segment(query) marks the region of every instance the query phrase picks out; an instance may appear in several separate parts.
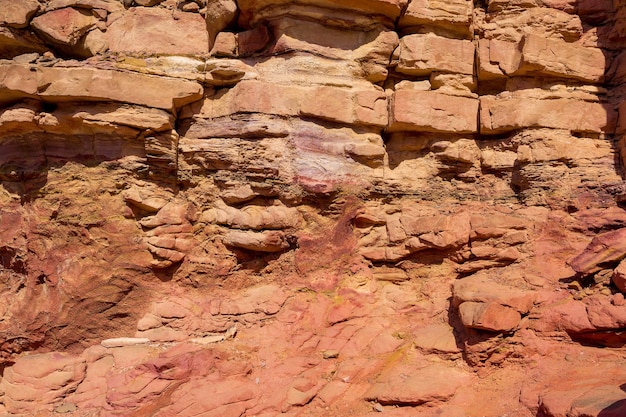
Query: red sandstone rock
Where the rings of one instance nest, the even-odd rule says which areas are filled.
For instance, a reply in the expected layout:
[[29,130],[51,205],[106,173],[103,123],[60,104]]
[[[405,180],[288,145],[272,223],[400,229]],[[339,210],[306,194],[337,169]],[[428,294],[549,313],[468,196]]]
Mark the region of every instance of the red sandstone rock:
[[472,133],[477,131],[478,100],[469,98],[452,96],[432,91],[422,91],[407,89],[400,89],[394,93],[391,110],[392,114],[389,129],[393,131],[405,130],[410,131],[459,133]]
[[319,118],[339,122],[381,126],[387,123],[386,97],[382,91],[374,88],[363,90],[352,90],[327,86],[311,87],[283,86],[254,81],[243,81],[226,94],[218,96],[205,102],[206,116],[211,117],[218,117],[233,114],[254,112],[285,116],[295,116],[299,115]]
[[463,324],[467,327],[496,332],[513,331],[518,325],[521,318],[519,312],[511,308],[495,303],[469,302],[464,302],[459,305],[460,318]]
[[612,278],[612,282],[616,285],[618,289],[624,293],[626,293],[626,273],[625,269],[626,265],[622,260],[615,269]]
[[478,43],[477,54],[477,59],[478,69],[477,74],[480,80],[512,75],[518,70],[522,58],[520,49],[518,43],[496,39],[480,39]]
[[76,45],[84,34],[95,25],[96,19],[89,14],[73,8],[69,7],[48,12],[33,19],[32,26],[47,40],[54,43],[71,46]]
[[[366,399],[373,400],[385,405],[398,405],[407,406],[446,400],[453,396],[456,392],[469,378],[463,371],[443,365],[431,365],[419,370],[392,369],[389,374],[381,377],[384,382],[379,382],[369,391],[365,395]],[[405,375],[404,371],[408,371]]]
[[547,127],[558,129],[567,129],[577,132],[600,132],[611,131],[615,123],[615,116],[612,108],[603,103],[564,98],[553,98],[541,99],[533,97],[526,97],[521,93],[509,93],[496,96],[481,96],[480,101],[480,132],[487,134],[529,128]]
[[[492,1],[384,0],[336,2],[325,0],[124,1],[84,0],[0,2],[0,58],[0,111],[0,370],[0,414],[180,416],[375,415],[433,417],[622,415],[624,370],[624,300],[608,280],[619,286],[621,270],[618,236],[625,224],[619,161],[625,147],[622,97],[625,93],[622,50],[626,47],[623,12],[613,1],[533,0]],[[587,277],[573,283],[571,265]]]
[[462,40],[453,40],[442,37],[430,35],[410,35],[403,37],[400,41],[400,45],[396,53],[398,54],[398,63],[396,67],[396,71],[411,75],[427,75],[434,71],[467,74],[473,74],[475,49],[473,45],[470,41]]
[[[403,8],[407,4],[407,0],[369,0],[361,1],[351,0],[340,5],[330,0],[314,0],[304,4],[313,10],[317,7],[328,8],[332,10],[337,8],[337,13],[335,17],[338,17],[340,12],[345,11],[356,12],[364,15],[383,16],[392,21],[398,18]],[[270,14],[272,10],[278,10],[279,15],[281,8],[287,4],[291,4],[286,0],[273,0],[269,1],[249,0],[244,0],[237,3],[241,13],[239,20],[244,26],[254,24],[262,14]],[[262,9],[266,6],[270,12]],[[296,11],[299,9],[294,7]],[[306,13],[306,9],[302,10]],[[266,13],[259,13],[262,11]]]
[[2,23],[12,27],[22,28],[27,26],[34,15],[41,7],[38,1],[32,0],[27,0],[19,2],[15,2],[10,0],[2,0],[0,3],[0,23]]
[[182,55],[205,54],[209,52],[209,38],[205,22],[199,14],[187,13],[176,13],[158,8],[136,7],[114,18],[106,32],[106,37],[111,51],[116,52],[154,54],[178,54]]
[[626,228],[617,230],[596,236],[582,252],[570,261],[570,265],[576,272],[585,273],[585,274],[593,272],[599,269],[598,265],[600,264],[618,261],[626,256],[625,240],[626,232]]
[[268,252],[277,252],[288,248],[289,244],[286,240],[284,233],[278,231],[252,232],[230,230],[226,235],[224,241],[226,245],[255,251]]
[[5,369],[1,385],[4,396],[4,404],[8,412],[18,414],[31,413],[44,409],[51,410],[53,405],[61,399],[81,382],[85,376],[85,363],[78,358],[68,355],[55,352],[46,354],[26,356],[16,361],[12,367]]
[[411,0],[399,22],[401,27],[407,27],[425,25],[439,27],[459,33],[469,38],[471,33],[470,29],[473,6],[472,2],[467,0],[441,1],[443,0]]
[[601,49],[595,48],[586,48],[540,37],[540,36],[531,35],[524,38],[521,49],[522,59],[519,71],[522,73],[535,72],[557,76],[574,78],[589,82],[597,82],[603,80],[606,63],[605,55]]

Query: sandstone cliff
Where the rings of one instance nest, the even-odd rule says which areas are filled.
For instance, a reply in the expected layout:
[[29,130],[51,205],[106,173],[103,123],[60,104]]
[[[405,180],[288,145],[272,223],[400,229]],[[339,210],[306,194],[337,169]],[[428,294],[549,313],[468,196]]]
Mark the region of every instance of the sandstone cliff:
[[615,0],[0,0],[0,416],[268,416],[565,417],[616,417],[626,415],[626,225],[624,167],[626,159],[626,4]]

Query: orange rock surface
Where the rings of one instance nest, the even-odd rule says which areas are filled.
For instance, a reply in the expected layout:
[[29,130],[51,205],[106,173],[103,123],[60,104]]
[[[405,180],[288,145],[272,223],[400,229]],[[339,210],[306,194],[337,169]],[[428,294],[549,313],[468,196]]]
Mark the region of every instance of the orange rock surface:
[[626,417],[626,171],[626,6],[622,0],[0,0],[0,416],[147,417],[401,416],[422,417]]

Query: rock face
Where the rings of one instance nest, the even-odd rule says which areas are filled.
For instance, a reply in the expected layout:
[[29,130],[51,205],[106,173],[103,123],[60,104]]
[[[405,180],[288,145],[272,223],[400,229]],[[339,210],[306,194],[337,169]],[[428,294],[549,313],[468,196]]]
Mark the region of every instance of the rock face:
[[0,0],[0,416],[356,416],[616,417],[626,415],[626,225],[624,167],[626,163],[626,7],[621,0],[237,0]]

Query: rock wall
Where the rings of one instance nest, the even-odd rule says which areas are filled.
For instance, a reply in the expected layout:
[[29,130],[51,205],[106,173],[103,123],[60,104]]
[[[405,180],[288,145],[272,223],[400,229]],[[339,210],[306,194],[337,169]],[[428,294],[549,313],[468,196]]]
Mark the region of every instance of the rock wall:
[[626,184],[623,180],[626,149],[626,7],[622,0],[151,0],[0,0],[0,416],[284,416],[549,417],[616,417],[626,415],[626,260]]

